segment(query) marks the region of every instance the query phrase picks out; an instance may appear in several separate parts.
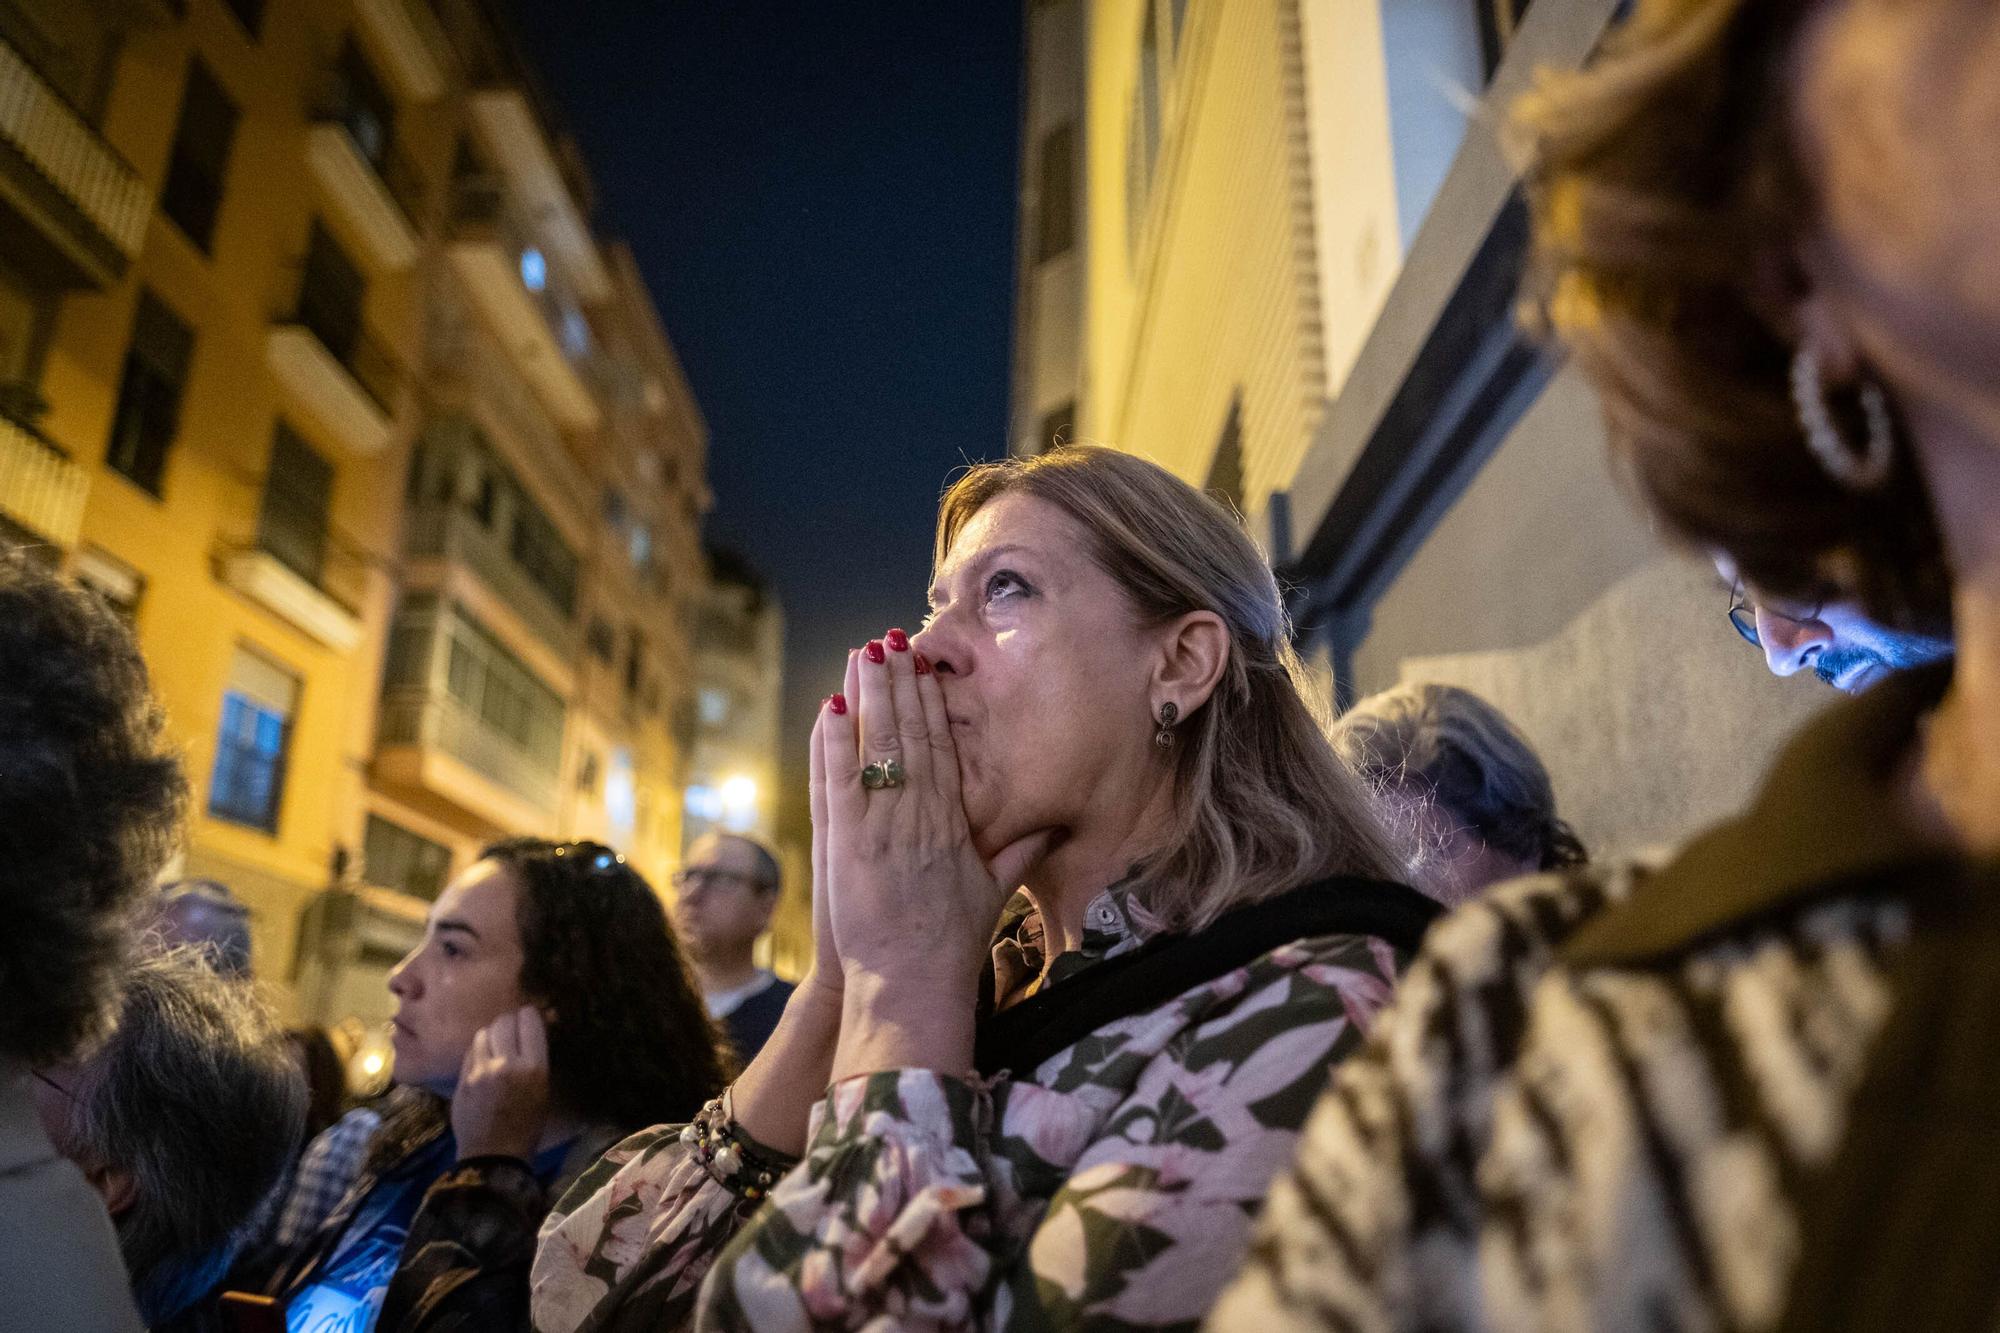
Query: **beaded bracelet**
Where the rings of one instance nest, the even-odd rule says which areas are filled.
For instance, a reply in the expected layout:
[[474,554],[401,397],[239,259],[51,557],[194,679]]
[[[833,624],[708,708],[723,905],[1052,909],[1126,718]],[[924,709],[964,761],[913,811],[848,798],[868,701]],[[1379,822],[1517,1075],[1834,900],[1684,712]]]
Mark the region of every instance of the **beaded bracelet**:
[[748,1200],[756,1200],[767,1194],[776,1180],[790,1169],[792,1163],[770,1154],[741,1133],[732,1117],[726,1089],[722,1096],[710,1100],[681,1132],[681,1142],[693,1148],[717,1183]]

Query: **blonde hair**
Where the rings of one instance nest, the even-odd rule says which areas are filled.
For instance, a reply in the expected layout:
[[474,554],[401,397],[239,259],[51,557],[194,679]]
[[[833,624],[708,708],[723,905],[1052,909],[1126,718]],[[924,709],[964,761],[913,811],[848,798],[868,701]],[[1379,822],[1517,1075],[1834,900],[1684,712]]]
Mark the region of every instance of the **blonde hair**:
[[975,466],[948,489],[940,505],[934,558],[942,564],[959,532],[977,511],[1002,494],[1026,494],[1060,509],[1085,531],[1090,557],[1117,584],[1143,624],[1160,624],[1191,612],[1208,611],[1222,618],[1230,636],[1229,661],[1211,697],[1176,726],[1173,830],[1144,865],[1144,905],[1170,930],[1199,929],[1230,909],[1335,874],[1396,879],[1399,865],[1360,782],[1336,757],[1306,699],[1304,671],[1289,641],[1289,625],[1273,574],[1228,510],[1152,463],[1108,448],[1072,444],[1038,456]]

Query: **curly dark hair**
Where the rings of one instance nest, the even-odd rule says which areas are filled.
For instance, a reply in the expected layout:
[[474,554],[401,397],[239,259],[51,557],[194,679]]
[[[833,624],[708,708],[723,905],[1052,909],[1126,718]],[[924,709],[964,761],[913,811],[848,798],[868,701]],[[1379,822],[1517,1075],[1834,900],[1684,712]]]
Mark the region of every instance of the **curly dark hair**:
[[486,848],[481,855],[510,869],[521,881],[518,920],[524,955],[521,989],[555,1013],[549,1032],[552,1092],[565,1109],[589,1122],[631,1131],[654,1124],[685,1122],[725,1083],[725,1044],[694,985],[659,898],[645,879],[610,849],[594,843],[557,844],[537,839],[513,839]]
[[[1585,72],[1550,76],[1516,108],[1536,236],[1526,304],[1530,320],[1559,335],[1603,396],[1613,450],[1648,505],[1686,542],[1726,553],[1758,592],[1803,602],[1853,598],[1882,624],[1941,637],[1950,633],[1949,576],[1928,493],[1907,448],[1884,487],[1860,494],[1835,483],[1813,458],[1792,403],[1788,372],[1799,341],[1795,310],[1807,287],[1799,255],[1820,209],[1786,108],[1793,53],[1812,6],[1797,0],[1641,0]],[[1866,434],[1856,386],[1829,385],[1829,406],[1851,440]]]
[[106,1030],[116,1008],[118,977],[132,943],[133,910],[180,838],[187,787],[180,760],[165,742],[163,720],[132,634],[99,597],[15,553],[0,553],[0,840],[0,906],[8,922],[0,948],[0,1056],[49,1065],[72,1057]]

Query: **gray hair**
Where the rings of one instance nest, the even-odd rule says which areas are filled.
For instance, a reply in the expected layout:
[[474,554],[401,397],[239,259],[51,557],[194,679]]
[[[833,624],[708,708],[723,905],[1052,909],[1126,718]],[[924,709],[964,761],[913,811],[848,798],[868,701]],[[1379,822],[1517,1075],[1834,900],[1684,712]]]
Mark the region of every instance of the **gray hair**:
[[[252,946],[249,909],[225,884],[209,879],[184,879],[164,885],[153,902],[153,934],[167,936],[167,943],[187,945],[201,950],[214,970],[233,978],[249,977],[252,969]],[[200,917],[200,925],[192,929],[186,921],[169,929],[163,923],[182,910]]]
[[81,1068],[56,1147],[67,1157],[129,1172],[135,1184],[133,1203],[115,1220],[121,1249],[141,1313],[150,1325],[163,1322],[212,1289],[233,1260],[244,1224],[274,1187],[296,1151],[306,1113],[306,1086],[271,1012],[247,983],[219,976],[196,950],[180,948],[137,960],[127,974],[119,1024],[113,1038]]
[[1331,737],[1338,754],[1373,787],[1409,786],[1448,809],[1496,850],[1545,870],[1583,863],[1587,859],[1581,843],[1557,814],[1553,782],[1527,740],[1504,715],[1477,695],[1456,686],[1426,683],[1401,685],[1359,701],[1335,723]]

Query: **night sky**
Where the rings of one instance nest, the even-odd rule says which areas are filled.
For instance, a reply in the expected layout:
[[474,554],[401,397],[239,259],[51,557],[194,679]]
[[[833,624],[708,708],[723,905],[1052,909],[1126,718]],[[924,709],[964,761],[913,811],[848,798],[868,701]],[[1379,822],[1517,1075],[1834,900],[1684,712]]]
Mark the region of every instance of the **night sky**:
[[805,742],[820,698],[838,687],[845,650],[895,624],[914,630],[923,610],[936,496],[956,466],[1004,454],[1011,332],[1021,21],[1018,0],[717,3],[709,0],[515,0],[521,30],[597,182],[599,228],[630,241],[710,427],[711,538],[740,550],[774,583],[788,629],[781,824],[803,835]]

